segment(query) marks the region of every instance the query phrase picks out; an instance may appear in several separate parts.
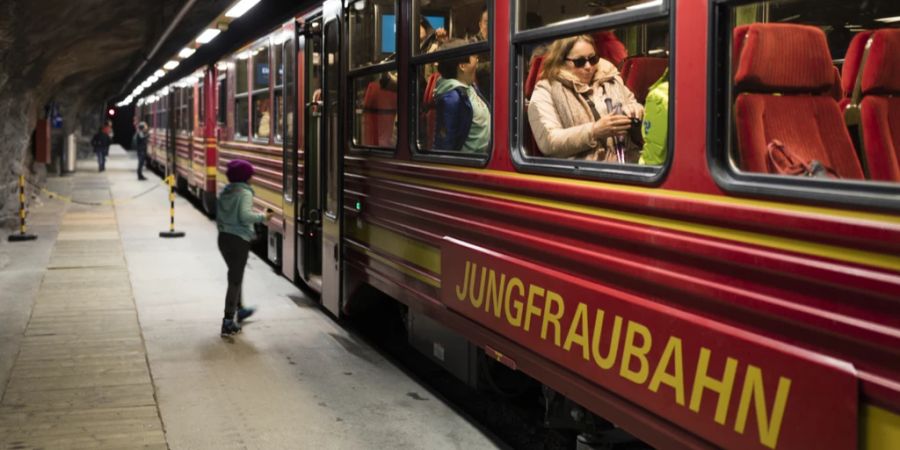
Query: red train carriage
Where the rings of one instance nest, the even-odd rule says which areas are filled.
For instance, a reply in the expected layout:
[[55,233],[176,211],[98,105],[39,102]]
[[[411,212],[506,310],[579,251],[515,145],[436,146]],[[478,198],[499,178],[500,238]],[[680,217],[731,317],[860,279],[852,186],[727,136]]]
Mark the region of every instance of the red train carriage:
[[[205,126],[220,123],[217,161],[219,182],[226,162],[239,157],[255,164],[256,207],[278,212],[268,226],[270,256],[288,277],[321,291],[323,307],[337,316],[347,312],[360,284],[372,285],[407,306],[410,340],[448,370],[473,383],[482,354],[533,377],[548,388],[547,402],[575,402],[658,448],[896,448],[900,446],[900,190],[898,180],[897,96],[900,92],[900,7],[887,0],[864,3],[802,0],[742,1],[651,1],[415,0],[411,2],[331,0],[226,58],[220,75],[208,70],[204,84]],[[554,63],[578,69],[598,65],[601,57],[610,83],[621,82],[641,105],[643,119],[629,137],[641,158],[625,158],[624,138],[607,140],[609,159],[554,156],[557,136],[540,123],[541,105],[563,101],[566,94],[552,83]],[[554,41],[578,35],[593,53],[554,59]],[[468,107],[466,121],[453,122],[446,97]],[[166,123],[166,102],[149,102],[155,123]],[[597,115],[614,114],[619,108],[611,101]],[[168,139],[159,132],[151,146]]]
[[[269,240],[268,255],[273,262],[279,264],[285,227],[285,217],[293,218],[293,209],[285,186],[284,165],[285,146],[293,143],[285,138],[286,122],[294,120],[292,116],[285,118],[285,99],[297,97],[285,95],[286,84],[285,58],[292,60],[296,57],[290,49],[293,45],[294,29],[293,24],[287,24],[284,28],[262,38],[235,53],[227,61],[227,95],[226,99],[227,124],[218,144],[218,172],[217,177],[220,189],[226,183],[225,168],[230,160],[238,158],[251,162],[256,170],[251,182],[255,191],[254,206],[262,210],[270,209],[275,212],[270,222],[266,224]],[[289,131],[296,128],[292,123]]]
[[[832,95],[837,54],[853,33],[841,36],[818,19],[842,17],[843,25],[891,27],[873,19],[900,13],[883,1],[867,12],[836,2],[605,2],[603,8],[585,7],[585,2],[498,1],[488,6],[492,39],[432,52],[419,25],[423,16],[456,38],[475,33],[483,2],[414,2],[400,14],[397,64],[384,49],[365,45],[373,33],[353,23],[385,21],[391,2],[367,2],[371,7],[343,11],[348,43],[346,87],[338,104],[358,105],[372,82],[400,72],[396,144],[366,142],[365,113],[346,110],[340,150],[341,200],[332,211],[342,223],[345,299],[356,282],[371,283],[409,306],[414,324],[420,315],[435,320],[498,359],[526,373],[659,448],[889,448],[900,444],[900,223],[897,185],[866,178],[865,158]],[[537,58],[556,38],[590,34],[598,56],[615,57],[606,35],[612,32],[627,51],[626,64],[658,67],[650,83],[635,82],[630,89],[648,89],[662,76],[657,64],[635,64],[662,57],[668,60],[668,107],[652,118],[667,121],[669,131],[661,164],[600,163],[547,157],[528,149],[526,82]],[[430,117],[426,100],[435,63],[461,55],[489,63],[492,145],[485,152],[448,151],[429,141]],[[896,44],[884,43],[869,92],[893,93],[898,81]],[[826,166],[829,176],[765,163],[767,144],[778,139],[791,149],[793,164]],[[466,358],[447,349],[469,350],[433,333],[433,356],[449,365]]]

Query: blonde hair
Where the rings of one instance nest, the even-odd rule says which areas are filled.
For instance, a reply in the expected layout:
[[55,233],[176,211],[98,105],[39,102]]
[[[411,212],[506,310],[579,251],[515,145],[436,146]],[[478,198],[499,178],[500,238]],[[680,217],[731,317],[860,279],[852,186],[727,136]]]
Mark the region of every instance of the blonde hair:
[[558,79],[562,70],[565,66],[567,56],[577,42],[582,41],[589,44],[594,48],[594,39],[590,36],[585,34],[581,35],[572,36],[556,40],[549,46],[544,54],[544,58],[542,69],[541,79],[554,80]]

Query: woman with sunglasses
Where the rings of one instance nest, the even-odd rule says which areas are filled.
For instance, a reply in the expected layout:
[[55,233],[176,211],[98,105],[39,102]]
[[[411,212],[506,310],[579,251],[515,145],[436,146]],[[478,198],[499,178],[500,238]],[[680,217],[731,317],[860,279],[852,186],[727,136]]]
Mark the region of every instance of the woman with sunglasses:
[[557,40],[551,44],[544,55],[542,73],[531,97],[527,110],[529,122],[536,142],[543,155],[550,157],[589,160],[616,163],[636,163],[640,155],[640,144],[629,137],[631,128],[638,130],[643,116],[643,107],[625,85],[614,65],[596,55],[592,37],[587,35],[580,35]]

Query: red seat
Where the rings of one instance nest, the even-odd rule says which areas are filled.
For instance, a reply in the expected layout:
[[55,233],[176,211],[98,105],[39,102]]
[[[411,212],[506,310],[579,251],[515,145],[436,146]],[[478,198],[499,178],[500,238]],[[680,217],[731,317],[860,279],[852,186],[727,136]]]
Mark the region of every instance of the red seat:
[[[524,82],[524,98],[527,112],[527,105],[536,85],[540,79],[544,58],[544,56],[537,56],[532,59],[529,70]],[[524,140],[523,145],[526,155],[531,156],[541,156],[542,154],[537,145],[532,132],[529,121],[525,120],[523,125],[524,133]]]
[[844,101],[847,105],[848,119],[855,120],[858,116],[858,122],[862,131],[862,140],[866,165],[869,177],[874,180],[900,182],[900,96],[900,29],[883,29],[860,33],[854,37],[846,57],[843,73],[843,83]]
[[864,31],[855,35],[850,44],[846,53],[842,70],[842,91],[845,107],[852,96],[855,85],[856,87],[858,71],[861,64],[866,44],[873,31]]
[[735,46],[737,61],[734,79],[737,96],[735,103],[735,117],[741,169],[753,172],[778,173],[770,159],[768,144],[776,140],[781,141],[786,149],[804,163],[818,162],[842,178],[863,179],[863,173],[836,101],[828,93],[834,82],[834,71],[824,32],[815,27],[802,25],[757,23],[747,26],[742,41]]
[[841,73],[837,66],[833,66],[834,80],[831,89],[830,88],[829,93],[836,101],[840,102],[843,98],[842,91],[842,82]]
[[372,81],[368,85],[364,95],[362,112],[363,128],[362,145],[389,148],[394,146],[393,139],[394,124],[397,112],[397,92],[382,87],[380,81]]
[[618,68],[624,62],[628,55],[626,47],[612,31],[598,31],[591,34],[596,54],[598,56],[610,62]]
[[625,60],[623,64],[621,73],[624,83],[634,95],[637,101],[643,104],[645,102],[650,86],[658,80],[663,74],[668,66],[668,59],[659,57],[635,56]]

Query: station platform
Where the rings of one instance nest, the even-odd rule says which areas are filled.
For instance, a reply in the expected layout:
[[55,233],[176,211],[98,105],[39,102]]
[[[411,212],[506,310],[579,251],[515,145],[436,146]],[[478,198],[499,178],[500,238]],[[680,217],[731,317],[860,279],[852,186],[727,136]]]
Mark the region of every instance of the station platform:
[[230,340],[219,337],[226,282],[226,267],[216,247],[216,225],[181,197],[176,200],[176,229],[187,233],[183,239],[160,239],[157,233],[168,229],[168,189],[148,171],[149,181],[136,180],[136,157],[115,145],[104,172],[98,173],[96,161],[80,160],[75,175],[49,179],[46,191],[30,205],[29,231],[39,236],[32,242],[8,243],[4,234],[0,246],[0,449],[64,448],[253,449],[360,449],[377,448],[481,449],[502,446],[372,348],[321,311],[316,303],[253,254],[245,273],[244,303],[259,308],[240,334]]

